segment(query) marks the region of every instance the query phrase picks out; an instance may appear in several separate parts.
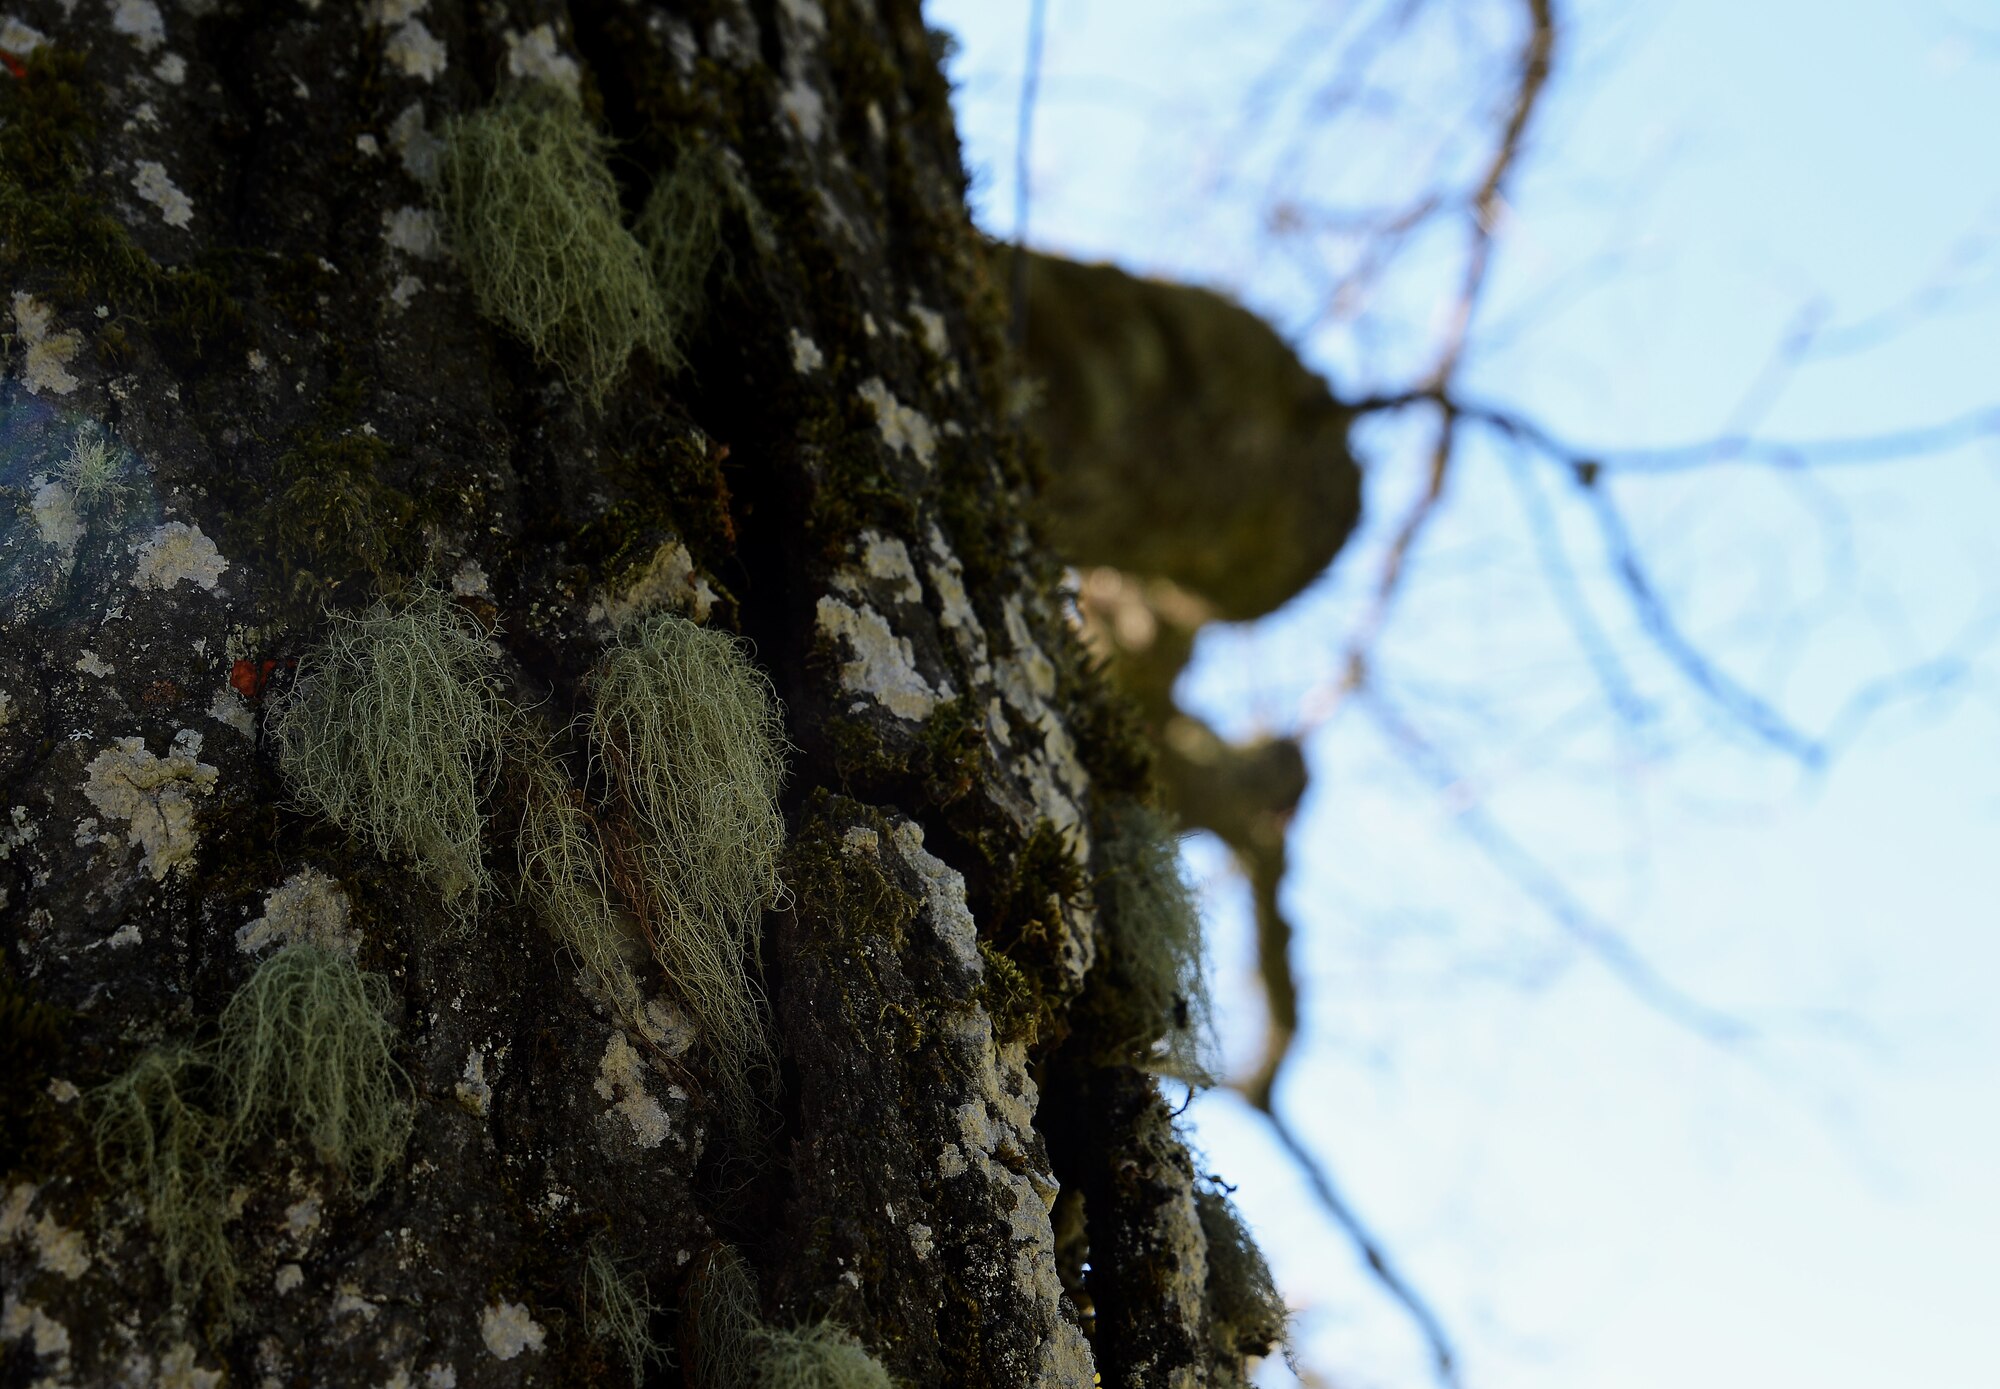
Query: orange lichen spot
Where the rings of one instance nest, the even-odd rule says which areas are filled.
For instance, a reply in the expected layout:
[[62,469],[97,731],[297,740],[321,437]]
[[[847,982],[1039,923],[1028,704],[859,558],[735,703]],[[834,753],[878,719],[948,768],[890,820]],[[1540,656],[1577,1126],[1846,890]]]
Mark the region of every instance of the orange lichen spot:
[[281,663],[277,660],[267,658],[260,662],[241,658],[233,663],[229,679],[230,686],[247,701],[255,701],[262,695],[273,673]]

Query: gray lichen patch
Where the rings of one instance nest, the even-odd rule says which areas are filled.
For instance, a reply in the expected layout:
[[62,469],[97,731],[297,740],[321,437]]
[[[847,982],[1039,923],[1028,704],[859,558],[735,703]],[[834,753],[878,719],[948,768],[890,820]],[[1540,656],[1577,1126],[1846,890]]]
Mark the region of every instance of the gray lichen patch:
[[264,914],[241,928],[236,935],[237,949],[252,954],[272,944],[305,942],[350,955],[360,948],[360,933],[350,928],[351,904],[339,882],[319,869],[308,868],[294,874],[265,897]]
[[640,1148],[657,1148],[670,1136],[672,1125],[667,1110],[650,1092],[646,1084],[643,1057],[631,1044],[622,1030],[613,1030],[599,1063],[599,1072],[593,1088],[600,1097],[612,1103],[612,1108],[629,1126],[631,1141]]
[[937,432],[931,421],[919,411],[901,402],[879,377],[871,377],[858,388],[857,395],[874,409],[881,438],[885,445],[896,452],[909,455],[927,470],[936,465]]
[[817,601],[816,624],[821,637],[842,644],[849,654],[839,669],[842,689],[874,700],[899,718],[921,722],[943,701],[954,697],[950,683],[941,679],[935,686],[919,669],[911,639],[895,631],[881,613],[866,604],[857,606],[832,595],[824,595]]
[[177,229],[187,229],[191,223],[194,211],[192,201],[176,184],[162,163],[157,161],[141,160],[131,181],[133,188],[140,198],[155,207],[166,224]]
[[956,961],[975,976],[982,969],[975,923],[966,901],[965,877],[924,848],[924,829],[912,821],[898,821],[893,829],[897,848],[923,881],[933,929]]
[[592,622],[620,628],[658,609],[675,612],[699,622],[707,622],[717,596],[707,579],[699,573],[686,546],[676,540],[667,540],[658,547],[644,569],[617,591],[605,594],[592,604],[588,616]]
[[190,862],[197,846],[196,800],[213,792],[219,771],[179,745],[164,758],[147,751],[143,737],[122,737],[95,755],[85,769],[84,795],[102,814],[125,823],[127,842],[142,850],[142,867],[158,881]]
[[53,329],[54,310],[24,291],[15,291],[11,299],[17,337],[23,352],[21,371],[23,382],[31,392],[67,395],[75,391],[80,382],[68,369],[81,350],[82,336],[76,329]]
[[214,543],[197,525],[172,520],[156,528],[136,549],[136,566],[132,581],[134,586],[143,590],[168,590],[183,581],[202,589],[212,591],[229,565]]
[[37,1187],[21,1181],[12,1187],[0,1207],[0,1247],[20,1241],[33,1249],[40,1268],[73,1281],[89,1270],[92,1262],[87,1239],[80,1231],[63,1226],[52,1213],[45,1211],[35,1221],[28,1218],[38,1192]]
[[539,1353],[544,1349],[546,1330],[532,1315],[529,1308],[523,1303],[499,1301],[484,1307],[479,1314],[479,1332],[488,1351],[495,1359],[511,1360],[524,1353]]

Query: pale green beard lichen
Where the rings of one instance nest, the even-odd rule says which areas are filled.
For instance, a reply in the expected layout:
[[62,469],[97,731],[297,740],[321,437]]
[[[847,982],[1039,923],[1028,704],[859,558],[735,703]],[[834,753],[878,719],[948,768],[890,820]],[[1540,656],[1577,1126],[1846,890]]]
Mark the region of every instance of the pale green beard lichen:
[[742,1121],[754,1110],[757,1072],[770,1073],[773,1059],[765,1027],[765,1003],[759,983],[761,912],[781,895],[777,867],[784,836],[777,796],[783,774],[783,727],[773,690],[736,638],[660,612],[627,628],[607,652],[592,683],[591,748],[612,791],[629,813],[629,831],[610,851],[635,889],[629,893],[655,957],[703,1036],[730,1111]]
[[755,1384],[755,1338],[762,1325],[755,1276],[735,1248],[723,1244],[705,1254],[689,1284],[691,1323],[686,1368],[689,1381],[697,1389],[732,1389]]
[[67,453],[56,469],[56,477],[69,488],[78,507],[86,513],[115,509],[133,489],[122,481],[132,460],[130,454],[100,429],[84,426],[73,436]]
[[553,934],[603,992],[619,1018],[636,1019],[642,1001],[639,986],[624,949],[630,915],[622,907],[603,854],[597,819],[552,752],[535,745],[517,758],[524,800],[519,846],[523,884],[529,899]]
[[310,943],[288,944],[264,961],[225,1007],[214,1044],[152,1050],[88,1097],[98,1161],[108,1180],[140,1197],[177,1305],[192,1314],[206,1302],[226,1326],[238,1312],[239,1269],[224,1228],[230,1212],[230,1165],[246,1149],[296,1134],[364,1198],[375,1190],[402,1153],[411,1125],[410,1082],[390,1053],[394,1030],[384,1015],[389,991],[385,979],[362,972],[347,954]]
[[224,1229],[228,1217],[227,1126],[199,1103],[195,1095],[208,1068],[204,1056],[191,1048],[149,1051],[124,1073],[92,1093],[93,1133],[99,1163],[108,1180],[141,1200],[177,1305],[192,1311],[208,1297],[226,1324],[238,1308],[239,1270]]
[[510,327],[589,401],[599,404],[622,375],[633,350],[646,347],[669,366],[677,361],[672,325],[655,286],[647,253],[622,222],[619,188],[607,162],[612,144],[575,101],[542,85],[524,89],[483,110],[454,119],[446,126],[438,186],[443,217],[482,314]]
[[490,646],[474,621],[439,591],[422,590],[401,605],[379,603],[359,617],[336,615],[326,641],[302,658],[294,687],[272,723],[281,767],[302,804],[370,842],[379,853],[407,853],[423,878],[450,900],[472,908],[490,882],[480,852],[484,799],[498,770],[497,738],[504,718]]
[[670,330],[670,341],[654,348],[663,365],[676,369],[685,365],[684,354],[687,339],[704,311],[708,275],[725,248],[724,221],[732,210],[741,216],[757,252],[768,255],[777,243],[768,217],[730,156],[708,144],[693,144],[682,151],[672,171],[655,182],[634,231],[648,254],[660,307]]
[[408,1078],[390,1053],[395,1030],[385,1015],[390,1000],[387,980],[360,970],[350,956],[312,943],[295,943],[268,957],[222,1012],[216,1063],[227,1093],[233,1147],[297,1133],[365,1199],[374,1192],[405,1146],[411,1123]]
[[883,1367],[852,1334],[827,1319],[786,1331],[763,1324],[754,1274],[733,1247],[721,1246],[710,1254],[692,1284],[693,1336],[688,1368],[690,1380],[698,1389],[891,1389],[894,1383]]
[[792,1331],[766,1330],[760,1334],[760,1389],[892,1389],[892,1382],[884,1368],[849,1331],[824,1320]]
[[1194,1196],[1207,1247],[1206,1302],[1215,1357],[1216,1383],[1242,1383],[1239,1369],[1244,1358],[1265,1355],[1284,1341],[1288,1314],[1265,1259],[1232,1202],[1222,1191],[1200,1186]]
[[1165,815],[1136,801],[1109,809],[1098,848],[1101,871],[1099,890],[1106,933],[1108,987],[1100,994],[1107,1042],[1121,1057],[1191,1084],[1207,1084],[1212,1080],[1212,1028],[1202,954],[1201,923],[1195,897],[1181,870],[1173,825]]
[[630,1369],[635,1389],[644,1383],[647,1365],[665,1361],[666,1351],[650,1334],[650,1323],[658,1308],[651,1302],[644,1278],[621,1270],[602,1241],[592,1243],[585,1266],[584,1321],[591,1337],[614,1348]]

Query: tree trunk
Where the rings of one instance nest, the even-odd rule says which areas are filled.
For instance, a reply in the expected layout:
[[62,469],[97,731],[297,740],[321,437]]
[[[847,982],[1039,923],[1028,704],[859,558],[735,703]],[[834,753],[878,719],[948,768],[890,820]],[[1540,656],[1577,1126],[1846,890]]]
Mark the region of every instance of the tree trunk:
[[[1141,1052],[1106,1041],[1100,858],[1107,807],[1150,795],[1148,752],[1081,652],[1054,564],[1025,519],[1039,458],[1018,430],[1002,307],[970,224],[938,46],[913,1],[519,0],[25,0],[0,26],[0,251],[10,295],[0,560],[0,918],[5,924],[0,1350],[7,1384],[643,1384],[1042,1385],[1235,1383],[1263,1342],[1213,1325],[1199,1182]],[[663,612],[742,636],[783,707],[782,880],[738,961],[759,1043],[746,1067],[704,1027],[715,1000],[643,949],[706,869],[701,856],[647,877],[656,830],[628,789],[659,770],[600,728],[612,656],[678,630]],[[571,243],[574,189],[537,212],[453,118],[538,110],[606,137],[619,200],[602,246]],[[390,1068],[302,1079],[319,1023],[259,1035],[267,1082],[247,1082],[240,1022],[275,997],[271,962],[307,953],[393,1024]],[[570,817],[622,940],[602,961],[561,930],[526,829],[536,810]],[[471,776],[478,839],[455,873],[382,788],[416,764]],[[639,308],[605,275],[537,318],[524,303],[612,244],[645,256]],[[296,758],[318,736],[331,778],[379,798],[342,811]],[[389,621],[474,638],[433,669],[435,645],[383,643]],[[320,702],[357,658],[378,703]],[[393,1091],[393,1116],[361,1134],[351,1116]]]

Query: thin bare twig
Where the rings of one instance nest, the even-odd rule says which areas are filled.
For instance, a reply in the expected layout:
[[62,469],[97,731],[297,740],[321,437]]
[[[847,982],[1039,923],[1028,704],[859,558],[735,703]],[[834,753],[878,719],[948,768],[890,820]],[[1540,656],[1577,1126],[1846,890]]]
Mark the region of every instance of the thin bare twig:
[[1611,564],[1652,642],[1693,686],[1742,727],[1812,770],[1824,766],[1825,750],[1819,741],[1804,734],[1772,705],[1727,674],[1686,636],[1660,596],[1641,558],[1638,547],[1604,484],[1600,482],[1578,488],[1599,527]]
[[1017,118],[1015,161],[1015,201],[1010,295],[1011,299],[1011,335],[1017,352],[1025,346],[1027,326],[1027,241],[1031,200],[1030,179],[1033,124],[1041,77],[1045,34],[1046,0],[1031,0],[1025,61]]
[[[1513,99],[1486,169],[1467,205],[1467,252],[1454,310],[1427,382],[1439,416],[1422,491],[1403,517],[1384,556],[1371,603],[1348,645],[1343,688],[1359,688],[1365,681],[1365,662],[1399,591],[1408,560],[1443,497],[1456,451],[1457,414],[1451,403],[1451,393],[1487,281],[1495,239],[1505,213],[1505,190],[1517,165],[1533,115],[1547,85],[1555,53],[1556,23],[1553,0],[1523,0],[1528,21]],[[1295,1161],[1300,1164],[1322,1205],[1351,1238],[1377,1281],[1411,1316],[1429,1344],[1438,1383],[1451,1389],[1460,1382],[1451,1343],[1436,1315],[1393,1266],[1380,1245],[1355,1216],[1323,1168],[1287,1128],[1272,1102],[1273,1085],[1294,1041],[1291,1030],[1272,1027],[1254,1101]],[[1288,958],[1278,958],[1275,978],[1267,958],[1264,985],[1275,1021],[1282,1001],[1296,1017],[1297,982]]]
[[[1631,995],[1648,1008],[1715,1045],[1732,1046],[1755,1039],[1760,1031],[1746,1020],[1702,1001],[1662,975],[1626,937],[1599,917],[1569,890],[1565,883],[1480,804],[1474,800],[1457,806],[1453,823],[1484,856],[1538,906],[1564,933],[1586,949]],[[1420,775],[1440,791],[1462,784],[1464,779],[1443,752],[1372,688],[1356,691],[1362,707]]]
[[1279,1142],[1300,1169],[1322,1207],[1348,1237],[1368,1267],[1371,1276],[1405,1309],[1426,1342],[1436,1381],[1447,1389],[1454,1389],[1461,1383],[1453,1344],[1437,1314],[1394,1265],[1381,1241],[1369,1230],[1336,1185],[1324,1161],[1307,1148],[1272,1106],[1258,1106]]
[[1418,395],[1435,406],[1439,416],[1422,489],[1399,523],[1382,560],[1369,606],[1349,641],[1343,667],[1343,686],[1351,689],[1361,682],[1367,657],[1398,594],[1409,557],[1444,496],[1453,459],[1460,413],[1452,390],[1487,280],[1495,239],[1505,213],[1505,193],[1520,156],[1528,128],[1552,70],[1557,35],[1553,0],[1525,0],[1529,23],[1520,61],[1515,95],[1492,156],[1469,203],[1468,244],[1459,290],[1434,366]]

